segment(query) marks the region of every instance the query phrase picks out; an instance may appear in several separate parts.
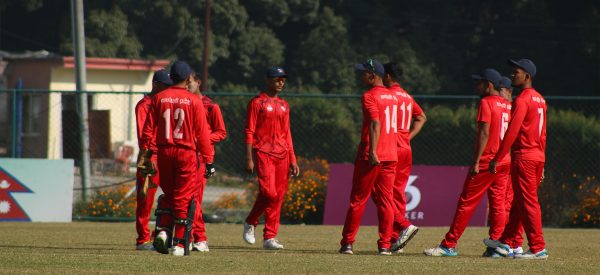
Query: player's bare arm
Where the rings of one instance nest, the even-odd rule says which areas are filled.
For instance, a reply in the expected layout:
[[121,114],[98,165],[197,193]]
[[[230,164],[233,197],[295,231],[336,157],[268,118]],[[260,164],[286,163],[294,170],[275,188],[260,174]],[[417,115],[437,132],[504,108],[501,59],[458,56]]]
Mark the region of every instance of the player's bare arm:
[[479,173],[479,163],[488,141],[489,137],[489,130],[490,124],[483,122],[479,122],[478,127],[477,141],[475,145],[474,160],[470,170],[470,173],[473,175]]
[[369,163],[372,165],[378,165],[380,162],[377,155],[376,151],[379,140],[380,134],[380,130],[381,126],[379,121],[378,120],[374,120],[370,122],[369,131],[370,140],[369,157]]
[[409,139],[411,140],[419,133],[426,122],[427,120],[425,113],[422,113],[422,114],[415,117],[414,116],[413,126],[411,130],[409,135]]
[[246,146],[246,171],[251,174],[254,173],[254,165],[252,153],[253,147],[252,149],[252,144],[247,143]]

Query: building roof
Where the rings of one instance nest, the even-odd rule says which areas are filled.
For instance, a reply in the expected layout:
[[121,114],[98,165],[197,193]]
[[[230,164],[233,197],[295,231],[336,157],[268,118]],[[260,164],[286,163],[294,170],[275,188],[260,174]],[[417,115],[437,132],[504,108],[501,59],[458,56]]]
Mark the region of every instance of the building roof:
[[[86,57],[86,69],[93,69],[123,70],[138,71],[155,71],[163,68],[169,65],[170,61],[165,59],[157,60],[129,59],[119,58]],[[13,53],[4,51],[0,51],[0,60],[62,60],[63,66],[66,68],[75,68],[75,60],[73,56],[63,56],[43,50],[39,51],[27,51],[20,53]]]
[[[106,69],[117,70],[150,71],[155,71],[163,68],[167,66],[170,62],[169,60],[147,60],[133,59],[111,58],[106,58],[86,57],[86,69]],[[65,68],[75,68],[75,59],[71,56],[63,57],[63,63]]]

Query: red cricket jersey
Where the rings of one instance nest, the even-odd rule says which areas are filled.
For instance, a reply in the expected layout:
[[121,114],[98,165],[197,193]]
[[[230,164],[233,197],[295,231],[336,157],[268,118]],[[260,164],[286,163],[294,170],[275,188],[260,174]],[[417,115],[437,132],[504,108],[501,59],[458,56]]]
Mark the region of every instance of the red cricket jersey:
[[398,130],[397,123],[397,110],[399,101],[395,94],[383,86],[375,86],[363,94],[362,99],[363,122],[361,140],[358,150],[359,157],[368,160],[370,143],[369,128],[372,121],[380,121],[380,135],[376,150],[379,161],[397,161],[397,134]]
[[397,96],[398,101],[397,120],[398,133],[397,134],[397,145],[402,148],[411,149],[410,140],[410,130],[413,118],[422,114],[423,110],[414,100],[399,84],[394,84],[388,89]]
[[290,125],[289,112],[290,112],[288,103],[284,100],[276,96],[272,98],[262,91],[258,96],[255,97],[248,103],[247,112],[245,134],[245,144],[252,144],[253,148],[265,153],[283,158],[287,153],[291,164],[296,164],[296,159],[293,147]]
[[[498,95],[490,95],[481,99],[477,117],[477,122],[483,122],[489,125],[489,137],[480,160],[480,169],[487,169],[489,163],[495,156],[505,135],[510,120],[511,106],[510,102]],[[505,156],[497,161],[497,165],[506,165],[510,164],[510,155],[506,154]]]
[[208,125],[209,123],[210,133],[209,137],[211,145],[211,155],[215,156],[214,155],[214,147],[215,143],[219,142],[225,139],[226,135],[226,130],[223,119],[221,111],[219,105],[210,98],[204,95],[203,95],[201,99],[206,112]]
[[202,98],[202,102],[206,112],[207,116],[207,121],[210,127],[211,132],[210,135],[210,140],[212,145],[225,139],[226,135],[226,130],[220,106],[207,96],[203,95]]
[[545,162],[546,132],[546,123],[547,119],[546,114],[547,108],[545,100],[535,89],[531,88],[525,89],[517,96],[512,105],[512,116],[504,139],[497,155],[499,159],[508,153],[512,145],[512,158],[516,160],[528,160]]
[[[149,95],[144,95],[142,99],[137,103],[135,108],[136,122],[138,145],[142,149],[142,138],[143,128],[148,117],[150,106],[152,99]],[[149,147],[152,151],[156,152],[156,144],[154,143],[154,139],[151,139],[151,143]]]
[[150,114],[144,126],[142,138],[142,148],[149,148],[152,139],[155,140],[157,147],[166,146],[176,146],[189,148],[191,150],[198,150],[202,155],[204,163],[212,163],[213,159],[209,138],[210,130],[207,123],[205,111],[201,100],[198,96],[191,93],[184,88],[172,86],[167,89],[160,92],[153,97],[150,107]]

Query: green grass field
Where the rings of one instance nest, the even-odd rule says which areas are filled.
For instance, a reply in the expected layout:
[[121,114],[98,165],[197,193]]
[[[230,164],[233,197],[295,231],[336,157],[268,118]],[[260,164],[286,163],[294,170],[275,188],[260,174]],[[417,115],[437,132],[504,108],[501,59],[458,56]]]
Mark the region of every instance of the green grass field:
[[507,259],[490,259],[480,257],[484,249],[481,241],[487,234],[486,228],[468,228],[458,246],[459,256],[454,258],[433,258],[423,256],[422,249],[435,246],[442,238],[446,228],[422,228],[405,250],[404,254],[389,256],[376,256],[376,227],[361,227],[355,246],[356,255],[341,255],[337,253],[341,227],[323,226],[282,225],[279,238],[287,249],[277,252],[265,251],[258,245],[246,245],[241,238],[242,225],[228,224],[207,224],[211,252],[203,254],[196,252],[189,257],[176,257],[149,251],[134,251],[135,228],[133,223],[106,223],[76,222],[67,224],[45,223],[0,223],[0,273],[145,273],[171,272],[175,273],[214,272],[243,273],[390,273],[538,273],[600,273],[600,230],[568,229],[544,229],[550,257],[547,261],[531,261]]

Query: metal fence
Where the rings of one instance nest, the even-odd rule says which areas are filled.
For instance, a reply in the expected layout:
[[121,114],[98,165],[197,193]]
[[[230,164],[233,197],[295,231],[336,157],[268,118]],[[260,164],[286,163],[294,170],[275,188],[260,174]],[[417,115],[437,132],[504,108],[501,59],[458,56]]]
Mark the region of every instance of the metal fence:
[[[0,93],[0,157],[35,158],[78,158],[80,151],[79,147],[76,99],[74,92],[19,90],[5,90]],[[360,95],[288,94],[282,96],[290,103],[292,131],[296,153],[299,157],[324,159],[332,163],[349,162],[353,161],[360,133],[361,122]],[[134,106],[141,97],[142,93],[120,92],[87,92],[89,100],[90,147],[92,162],[92,189],[126,182],[134,176],[137,147]],[[555,172],[549,178],[559,183],[575,174],[599,179],[600,175],[600,123],[600,97],[547,97],[549,108],[547,166]],[[475,119],[478,101],[477,96],[426,96],[414,95],[427,114],[428,120],[420,135],[413,141],[414,164],[445,165],[468,165],[471,161],[476,126]],[[226,140],[217,144],[215,161],[219,176],[210,180],[205,195],[204,202],[209,204],[225,193],[243,192],[247,177],[244,171],[244,144],[243,135],[246,105],[254,94],[230,93],[219,92],[208,94],[221,106],[228,134]],[[79,195],[80,184],[76,168],[75,196]]]

